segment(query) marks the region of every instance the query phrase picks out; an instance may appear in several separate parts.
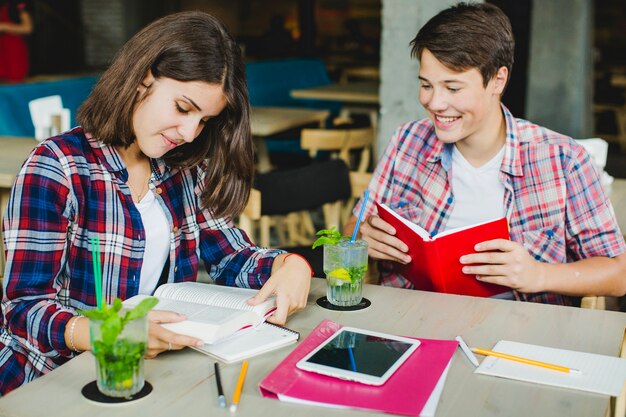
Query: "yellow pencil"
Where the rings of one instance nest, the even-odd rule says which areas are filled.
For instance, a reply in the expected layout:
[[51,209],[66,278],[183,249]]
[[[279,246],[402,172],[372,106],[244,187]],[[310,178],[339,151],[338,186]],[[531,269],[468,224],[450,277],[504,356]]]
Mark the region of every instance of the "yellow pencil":
[[248,367],[248,361],[244,360],[241,368],[236,387],[234,393],[232,402],[230,408],[230,412],[236,412],[243,386],[247,371]]
[[562,366],[539,361],[498,352],[480,348],[470,348],[474,353],[486,356],[491,356],[513,361],[526,364],[545,368],[557,371],[568,373],[575,373],[580,374],[579,370]]

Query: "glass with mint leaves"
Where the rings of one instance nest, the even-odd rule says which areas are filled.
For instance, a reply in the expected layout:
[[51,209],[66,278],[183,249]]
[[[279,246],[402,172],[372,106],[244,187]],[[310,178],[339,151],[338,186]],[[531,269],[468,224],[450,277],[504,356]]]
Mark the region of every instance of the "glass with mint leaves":
[[359,304],[362,299],[362,286],[368,264],[368,244],[363,240],[352,239],[343,235],[333,227],[329,229],[320,230],[317,234],[318,238],[313,244],[313,248],[324,245],[323,268],[327,281],[327,299],[329,303],[342,307],[351,307]]
[[97,386],[101,393],[110,397],[130,397],[142,390],[145,382],[144,375],[144,355],[147,347],[148,333],[147,313],[159,302],[156,298],[150,297],[144,299],[131,310],[122,309],[122,301],[117,297],[111,307],[103,303],[98,309],[80,312],[90,319],[90,336],[92,352],[96,360]]

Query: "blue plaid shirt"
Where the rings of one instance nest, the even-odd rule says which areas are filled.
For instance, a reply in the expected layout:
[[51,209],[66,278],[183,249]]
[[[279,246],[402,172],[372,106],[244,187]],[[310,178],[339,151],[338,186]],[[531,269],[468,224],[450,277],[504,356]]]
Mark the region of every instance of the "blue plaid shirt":
[[[64,341],[65,326],[78,309],[91,309],[96,304],[90,239],[95,236],[99,237],[102,257],[103,294],[110,303],[115,297],[126,299],[137,294],[145,244],[145,233],[139,212],[132,200],[130,190],[126,184],[128,173],[119,155],[113,147],[104,145],[77,128],[67,133],[45,141],[32,152],[16,178],[3,224],[7,260],[4,276],[4,295],[2,301],[2,327],[0,331],[0,393],[5,393],[64,363],[74,355]],[[168,282],[196,281],[199,259],[203,260],[212,279],[219,284],[244,287],[259,288],[269,277],[274,257],[283,251],[265,249],[254,246],[243,231],[233,227],[230,219],[214,219],[209,211],[200,207],[200,196],[204,187],[205,165],[188,169],[171,169],[160,160],[153,160],[150,188],[163,208],[170,226],[170,245]]]

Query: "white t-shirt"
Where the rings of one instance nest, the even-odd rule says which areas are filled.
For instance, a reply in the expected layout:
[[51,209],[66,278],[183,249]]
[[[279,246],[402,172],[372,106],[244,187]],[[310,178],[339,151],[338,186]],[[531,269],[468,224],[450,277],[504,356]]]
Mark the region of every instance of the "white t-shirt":
[[170,233],[168,221],[162,208],[157,201],[152,191],[149,191],[136,205],[141,217],[145,232],[145,248],[140,277],[139,290],[139,294],[151,295],[156,288],[164,266],[169,255],[170,245]]
[[505,189],[499,178],[500,169],[504,154],[504,147],[489,161],[477,169],[468,162],[455,145],[452,151],[452,179],[451,183],[454,202],[454,206],[445,228],[447,230],[484,222],[504,216],[504,193]]

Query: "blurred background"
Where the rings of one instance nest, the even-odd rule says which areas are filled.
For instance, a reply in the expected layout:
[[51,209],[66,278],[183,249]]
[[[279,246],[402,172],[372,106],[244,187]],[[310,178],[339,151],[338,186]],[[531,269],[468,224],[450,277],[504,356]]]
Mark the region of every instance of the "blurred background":
[[[28,81],[42,80],[47,77],[98,72],[106,67],[119,47],[141,27],[158,17],[181,10],[205,10],[215,15],[225,23],[240,42],[247,60],[260,60],[291,57],[314,57],[323,59],[332,80],[339,80],[345,69],[353,67],[381,68],[381,36],[383,32],[383,2],[391,11],[397,0],[192,0],[34,0],[29,3],[35,29],[27,39],[31,61]],[[626,163],[620,156],[625,151],[619,147],[620,126],[617,113],[619,107],[624,105],[624,86],[612,84],[612,75],[626,72],[626,6],[622,0],[586,0],[582,10],[590,22],[592,71],[589,75],[593,85],[592,102],[615,107],[599,109],[591,114],[593,126],[587,135],[608,137],[611,145],[606,170],[615,177],[626,177]],[[529,57],[533,27],[533,9],[571,5],[567,1],[542,0],[492,0],[511,17],[517,41],[516,60],[513,76],[504,101],[517,117],[529,117],[536,112],[527,110]],[[407,56],[409,51],[406,44],[400,46]],[[578,137],[577,132],[565,132]],[[407,32],[414,33],[415,27]]]

